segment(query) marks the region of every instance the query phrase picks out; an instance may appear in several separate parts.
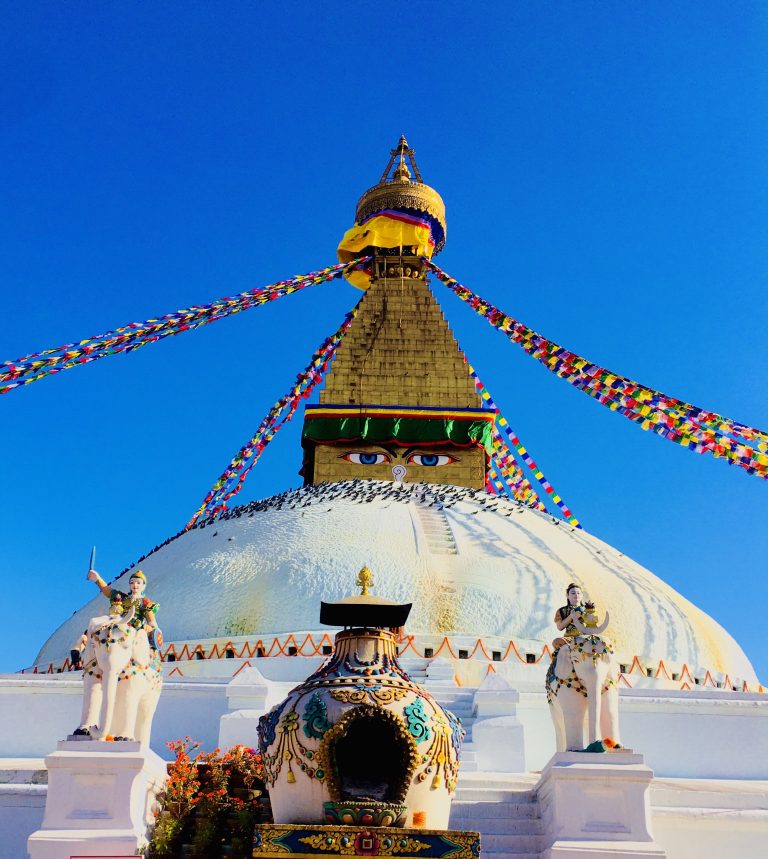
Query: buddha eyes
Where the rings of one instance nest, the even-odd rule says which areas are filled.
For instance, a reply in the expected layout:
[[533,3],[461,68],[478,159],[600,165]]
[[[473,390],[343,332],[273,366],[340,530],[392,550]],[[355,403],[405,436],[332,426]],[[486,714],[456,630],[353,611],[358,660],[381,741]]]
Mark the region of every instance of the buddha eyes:
[[360,452],[349,452],[340,457],[355,464],[370,465],[376,465],[391,462],[391,458],[388,454],[382,453]]
[[412,454],[407,458],[406,462],[416,465],[431,467],[446,465],[458,461],[455,458],[448,455],[428,454],[417,454]]
[[[349,452],[339,457],[351,463],[369,466],[392,462],[393,457],[385,453],[363,452]],[[414,453],[407,456],[406,463],[420,466],[431,467],[441,466],[457,462],[457,459],[448,455],[440,454]]]

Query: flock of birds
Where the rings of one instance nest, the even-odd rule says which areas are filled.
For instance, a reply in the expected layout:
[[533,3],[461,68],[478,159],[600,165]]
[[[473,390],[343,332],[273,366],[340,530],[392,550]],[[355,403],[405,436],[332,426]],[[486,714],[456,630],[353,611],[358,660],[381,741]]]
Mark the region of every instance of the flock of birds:
[[219,521],[251,517],[260,512],[285,509],[296,510],[316,505],[343,501],[361,504],[387,500],[405,503],[416,503],[423,507],[446,510],[463,501],[477,507],[475,514],[483,510],[509,516],[530,508],[520,502],[510,500],[502,496],[490,494],[482,490],[454,486],[420,483],[409,484],[365,479],[354,479],[340,482],[314,484],[284,492],[269,498],[239,506],[198,523],[194,528],[205,528]]
[[[198,522],[189,530],[203,530],[224,521],[252,517],[260,513],[277,510],[302,510],[311,506],[347,502],[361,504],[383,501],[417,504],[422,507],[446,511],[461,502],[477,509],[467,511],[469,515],[477,515],[482,512],[492,512],[508,517],[528,511],[541,516],[548,516],[555,525],[567,524],[562,520],[534,509],[522,502],[500,495],[493,495],[483,490],[447,485],[420,483],[405,483],[364,479],[354,479],[345,481],[319,483],[288,490],[274,496],[235,507]],[[118,578],[170,543],[187,533],[185,528],[156,546],[118,574]],[[218,529],[212,536],[218,536]]]

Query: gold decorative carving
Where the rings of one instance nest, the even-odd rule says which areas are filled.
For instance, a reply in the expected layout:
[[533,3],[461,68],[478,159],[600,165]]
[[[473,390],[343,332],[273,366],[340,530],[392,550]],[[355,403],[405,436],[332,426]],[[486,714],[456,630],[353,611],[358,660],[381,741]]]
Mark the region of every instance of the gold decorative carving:
[[[476,859],[480,854],[480,837],[478,832],[467,831],[380,827],[307,824],[259,824],[255,829],[252,855],[261,859],[308,859],[319,855],[360,856],[371,855],[388,857],[395,856],[405,859],[419,859],[429,847],[428,854],[443,859]],[[363,838],[370,840],[375,851],[367,854]]]
[[452,733],[451,727],[437,709],[432,716],[433,739],[426,753],[418,759],[424,766],[416,776],[416,780],[424,781],[431,777],[431,787],[435,789],[440,788],[444,779],[445,785],[449,792],[454,792],[457,786],[459,771],[459,763],[457,755],[452,753],[451,737]]
[[293,770],[294,764],[309,777],[321,782],[325,776],[325,771],[318,763],[313,752],[300,741],[298,729],[298,714],[296,710],[297,699],[291,710],[282,715],[276,729],[278,742],[272,753],[267,752],[263,757],[265,772],[265,781],[271,786],[275,784],[284,765],[287,766],[286,780],[288,784],[296,784],[296,776]]
[[[356,849],[354,840],[347,838],[347,843],[343,845],[339,831],[334,833],[313,835],[298,839],[299,841],[319,850],[337,853],[344,855],[356,855]],[[406,836],[393,839],[390,847],[386,847],[381,843],[376,855],[386,856],[403,855],[411,855],[429,847],[428,843]]]
[[[411,209],[429,214],[439,222],[445,234],[447,230],[444,202],[436,190],[425,184],[412,182],[406,183],[392,182],[374,186],[366,191],[358,201],[355,218],[357,223],[370,215],[385,209],[397,209],[402,208]],[[435,247],[435,255],[444,248],[445,237]]]
[[374,704],[386,705],[400,700],[408,694],[409,689],[390,686],[384,686],[379,688],[362,688],[356,687],[352,689],[336,689],[331,692],[331,696],[335,699],[344,703],[360,704],[366,701],[366,698],[370,698]]

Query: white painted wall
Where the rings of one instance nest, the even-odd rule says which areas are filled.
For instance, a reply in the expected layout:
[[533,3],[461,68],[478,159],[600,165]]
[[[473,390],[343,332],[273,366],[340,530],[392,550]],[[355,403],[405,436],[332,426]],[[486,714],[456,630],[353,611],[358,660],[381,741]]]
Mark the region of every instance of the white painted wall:
[[0,784],[0,859],[20,859],[27,856],[27,839],[32,832],[40,828],[43,818],[47,785],[27,784]]
[[649,690],[623,690],[620,699],[622,737],[626,745],[640,749],[657,776],[728,779],[768,779],[768,696],[754,693],[730,694],[712,690],[689,692],[669,692],[662,695]]
[[670,779],[656,778],[651,786],[652,824],[656,841],[666,851],[669,859],[752,859],[765,854],[768,841],[768,782],[762,781]]
[[[621,689],[620,708],[622,734],[625,745],[643,753],[646,761],[657,776],[734,779],[768,779],[768,696],[755,693],[737,693],[706,689],[692,691]],[[82,683],[76,674],[57,675],[0,675],[0,723],[5,727],[0,738],[0,757],[44,756],[79,723]],[[206,749],[214,749],[219,741],[220,718],[230,711],[226,695],[228,678],[206,678],[190,679],[176,677],[165,681],[154,724],[152,748],[164,758],[170,757],[164,742],[188,735],[201,742]],[[521,691],[516,713],[525,730],[525,758],[530,771],[542,770],[555,750],[554,734],[544,691]],[[267,682],[275,685],[275,694],[285,687],[286,682],[304,678],[316,664],[316,660],[285,658],[258,660],[258,667]]]
[[35,768],[44,766],[41,760],[34,764],[35,769],[11,770],[8,761],[3,761],[0,765],[0,859],[20,859],[27,854],[27,839],[31,833],[40,828],[45,810],[45,797],[49,786],[38,783],[40,775],[46,775]]
[[[4,725],[0,738],[0,757],[43,757],[55,749],[58,741],[66,738],[79,724],[82,700],[82,682],[77,674],[56,675],[0,675],[0,724]],[[206,750],[212,750],[218,744],[219,720],[227,710],[226,683],[221,681],[187,681],[165,682],[153,725],[151,748],[166,760],[171,756],[164,743],[188,735],[201,742]]]
[[[714,859],[758,856],[768,840],[768,696],[707,690],[622,689],[620,699],[623,739],[642,754],[656,776],[651,789],[653,835],[671,859]],[[79,722],[82,683],[76,674],[57,675],[0,675],[0,758],[44,757]],[[155,721],[152,748],[167,759],[166,740],[190,735],[211,750],[218,744],[221,717],[233,711],[228,707],[227,685],[241,661],[225,660],[228,678],[218,677],[177,677],[166,681]],[[41,825],[44,802],[44,785],[14,782],[13,762],[0,766],[0,859],[24,857],[27,836]],[[527,686],[520,691],[517,715],[524,727],[526,764],[531,771],[542,769],[554,752],[554,736],[544,693]],[[268,690],[265,708],[283,697],[292,684],[306,676],[318,661],[286,657],[257,660]],[[253,682],[244,671],[242,681],[229,687],[229,699],[236,710],[249,701],[241,700]],[[238,736],[238,740],[256,742],[254,725],[253,736]],[[192,664],[176,663],[180,669],[191,668]],[[197,663],[212,671],[215,664]],[[19,759],[19,769],[31,765]]]
[[[718,690],[668,691],[621,689],[620,694],[620,721],[623,744],[642,753],[656,776],[731,779],[768,779],[768,696],[755,693],[729,693]],[[544,692],[521,692],[516,714],[525,728],[526,758],[530,771],[539,771],[545,766],[555,749],[554,733]]]

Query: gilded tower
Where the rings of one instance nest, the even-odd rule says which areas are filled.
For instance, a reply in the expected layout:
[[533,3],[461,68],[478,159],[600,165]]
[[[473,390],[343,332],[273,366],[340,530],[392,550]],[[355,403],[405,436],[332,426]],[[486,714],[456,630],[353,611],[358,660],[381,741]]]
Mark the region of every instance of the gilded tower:
[[442,249],[446,233],[445,208],[439,193],[422,182],[413,151],[402,136],[378,184],[364,193],[358,202],[354,227],[346,233],[339,247],[339,259],[346,263],[365,255],[372,259],[362,267],[350,267],[346,278],[365,292],[348,333],[339,346],[318,405],[307,407],[303,433],[305,483],[363,478],[484,488],[493,416],[482,407],[462,353],[427,282],[427,259]]

